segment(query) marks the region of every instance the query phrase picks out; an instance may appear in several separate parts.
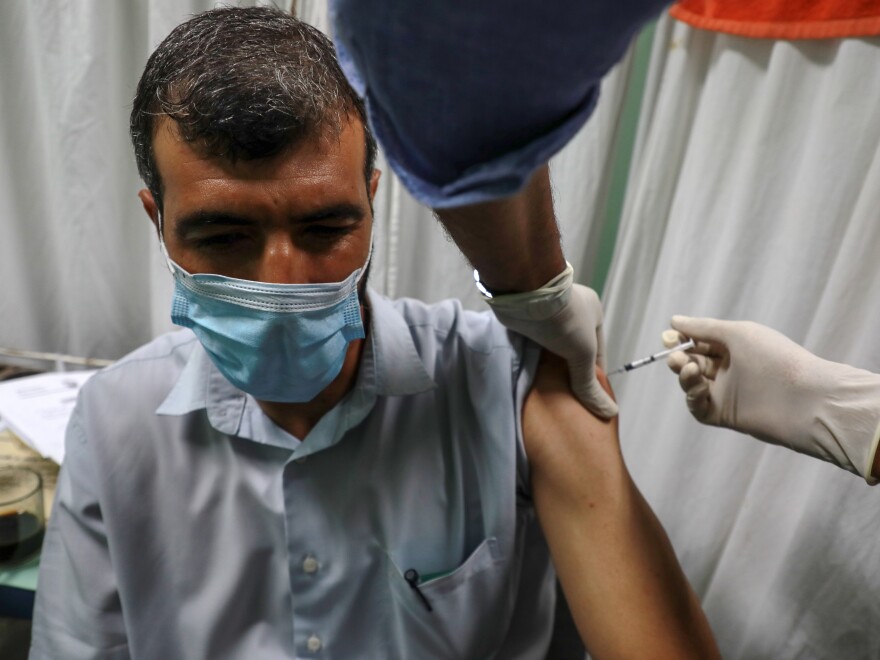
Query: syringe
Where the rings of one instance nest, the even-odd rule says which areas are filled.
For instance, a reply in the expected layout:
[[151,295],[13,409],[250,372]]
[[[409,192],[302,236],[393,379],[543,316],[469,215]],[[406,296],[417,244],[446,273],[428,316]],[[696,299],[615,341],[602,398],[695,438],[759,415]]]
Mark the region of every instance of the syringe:
[[671,354],[678,351],[682,351],[694,348],[695,344],[694,340],[691,339],[676,346],[646,357],[632,361],[613,371],[608,373],[608,376],[630,371],[641,367],[666,357]]

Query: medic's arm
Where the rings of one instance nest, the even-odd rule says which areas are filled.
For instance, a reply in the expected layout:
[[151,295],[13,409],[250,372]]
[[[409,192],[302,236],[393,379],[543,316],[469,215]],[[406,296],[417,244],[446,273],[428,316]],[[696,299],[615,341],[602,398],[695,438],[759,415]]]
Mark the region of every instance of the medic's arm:
[[107,539],[97,494],[96,479],[88,444],[76,410],[67,429],[65,458],[58,482],[53,510],[42,549],[32,632],[30,660],[56,659],[75,660],[126,660],[130,657],[115,576],[111,564]]
[[533,387],[523,410],[523,435],[530,466],[532,491],[539,519],[549,545],[555,568],[580,634],[593,658],[715,658],[720,656],[704,613],[680,566],[664,530],[628,474],[619,446],[617,419],[602,421],[580,405],[570,392],[564,362],[545,352]]
[[497,318],[506,326],[567,360],[575,393],[585,406],[604,417],[614,416],[616,408],[595,380],[593,365],[601,365],[601,307],[596,293],[569,282],[561,305],[547,310],[545,285],[566,272],[553,210],[546,162],[576,135],[595,109],[603,76],[621,59],[639,29],[662,10],[669,0],[566,0],[549,4],[520,0],[469,3],[467,12],[450,2],[397,0],[330,0],[332,31],[342,69],[359,94],[365,96],[370,123],[391,167],[418,201],[436,210],[442,223],[492,292],[535,293],[533,297],[508,299],[503,309],[493,305]]
[[674,316],[672,330],[663,333],[664,344],[672,345],[683,336],[697,340],[697,346],[687,353],[673,353],[668,360],[669,367],[677,373],[690,411],[701,423],[730,428],[832,463],[860,476],[873,486],[880,481],[880,374],[819,358],[776,330],[753,322]]
[[573,282],[571,269],[564,260],[555,218],[548,167],[543,165],[528,181],[523,189],[511,197],[459,207],[438,210],[438,216],[461,250],[479,272],[482,284],[495,294],[488,302],[499,321],[509,329],[528,338],[565,359],[568,364],[572,387],[577,398],[592,411],[605,418],[615,416],[618,408],[599,384],[595,375],[595,366],[604,366],[602,325],[603,313],[598,295],[589,288]]

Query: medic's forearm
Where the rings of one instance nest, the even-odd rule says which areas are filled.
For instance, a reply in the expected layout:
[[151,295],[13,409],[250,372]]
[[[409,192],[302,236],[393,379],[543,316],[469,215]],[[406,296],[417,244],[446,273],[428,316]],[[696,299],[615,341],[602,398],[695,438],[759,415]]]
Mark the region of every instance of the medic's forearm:
[[562,272],[566,267],[555,217],[548,168],[545,164],[534,174],[527,185],[517,194],[508,198],[461,207],[436,210],[438,217],[466,257],[479,272],[483,284],[495,293],[523,292],[535,290]]

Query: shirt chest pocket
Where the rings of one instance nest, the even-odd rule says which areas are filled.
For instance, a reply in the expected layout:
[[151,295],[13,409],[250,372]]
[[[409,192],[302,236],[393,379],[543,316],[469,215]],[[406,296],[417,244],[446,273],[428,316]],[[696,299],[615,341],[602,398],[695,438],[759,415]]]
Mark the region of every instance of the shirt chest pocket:
[[414,568],[399,566],[386,554],[387,574],[391,595],[390,620],[392,647],[388,657],[405,658],[481,659],[489,657],[505,635],[513,604],[509,553],[502,552],[497,539],[493,537],[483,541],[460,566],[439,576],[417,576]]

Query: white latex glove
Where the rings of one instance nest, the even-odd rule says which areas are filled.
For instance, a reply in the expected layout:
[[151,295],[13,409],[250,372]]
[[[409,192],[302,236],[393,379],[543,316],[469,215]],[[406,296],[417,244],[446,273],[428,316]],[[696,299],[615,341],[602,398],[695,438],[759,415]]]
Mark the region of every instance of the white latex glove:
[[567,361],[572,390],[583,405],[595,414],[605,418],[614,417],[618,411],[617,405],[596,380],[595,365],[604,368],[604,341],[602,333],[602,308],[597,293],[588,287],[573,283],[573,269],[568,263],[566,270],[535,291],[489,297],[483,294],[499,321],[509,329],[526,337]]
[[686,354],[679,351],[668,358],[669,367],[677,373],[691,413],[701,422],[747,433],[759,439],[828,461],[865,478],[869,484],[878,483],[871,473],[880,433],[880,375],[819,358],[778,332],[757,323],[674,316],[671,329],[663,333],[664,344],[670,347],[679,343],[683,337],[694,339],[698,344]]

